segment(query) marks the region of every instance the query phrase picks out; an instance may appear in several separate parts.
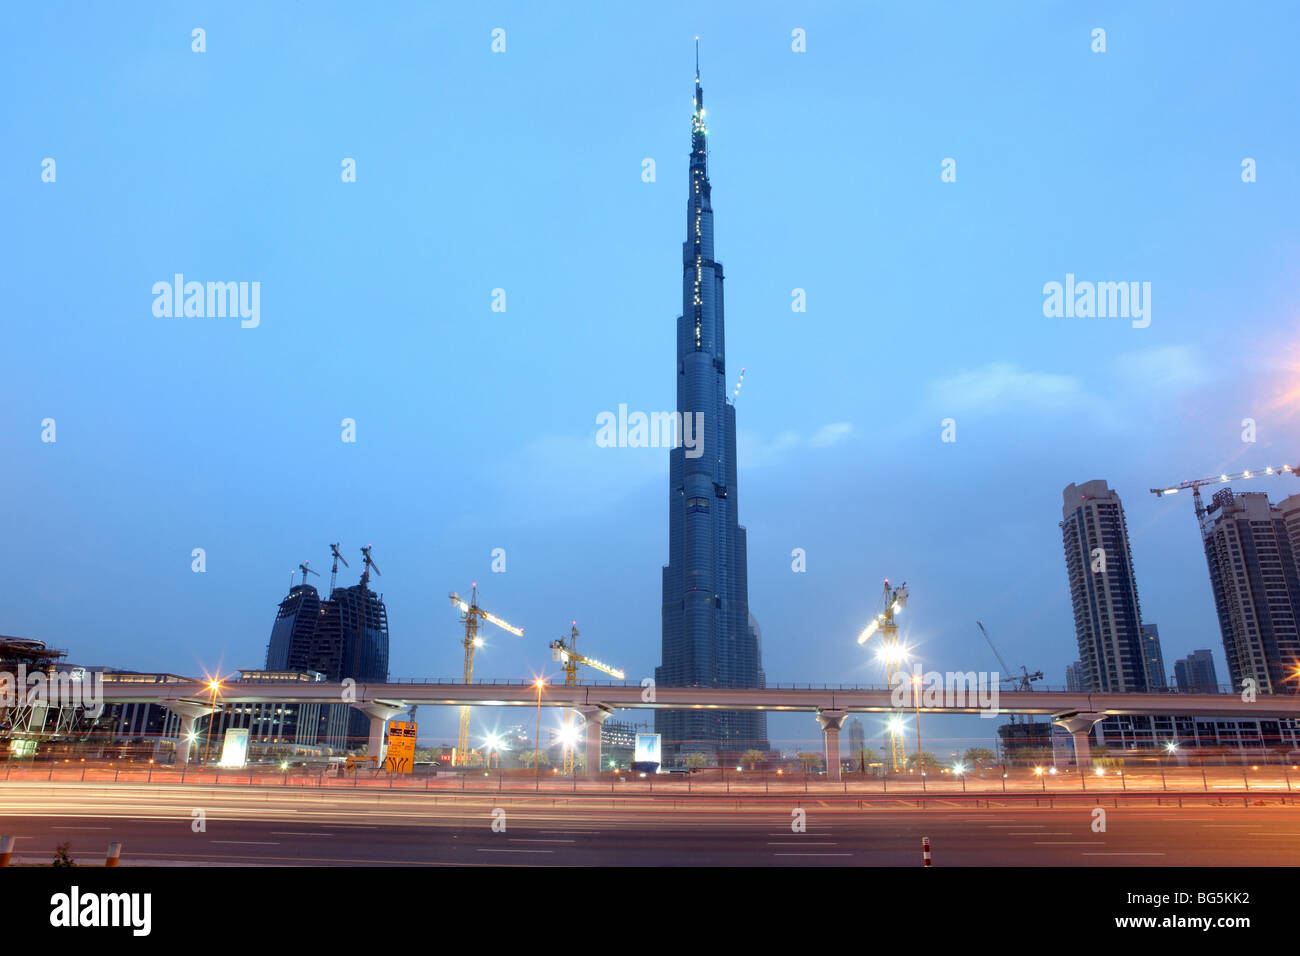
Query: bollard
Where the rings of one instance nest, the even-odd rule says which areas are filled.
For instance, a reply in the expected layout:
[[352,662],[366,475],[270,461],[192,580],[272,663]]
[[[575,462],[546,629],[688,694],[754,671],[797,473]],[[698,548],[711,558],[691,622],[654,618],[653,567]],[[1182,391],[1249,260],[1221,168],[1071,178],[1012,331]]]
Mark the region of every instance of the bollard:
[[931,854],[931,849],[930,842],[928,837],[922,837],[922,845],[923,867],[932,867]]
[[121,842],[111,842],[108,847],[105,865],[107,867],[117,867],[121,850]]
[[13,835],[2,835],[0,838],[0,868],[8,867],[9,865],[15,839]]

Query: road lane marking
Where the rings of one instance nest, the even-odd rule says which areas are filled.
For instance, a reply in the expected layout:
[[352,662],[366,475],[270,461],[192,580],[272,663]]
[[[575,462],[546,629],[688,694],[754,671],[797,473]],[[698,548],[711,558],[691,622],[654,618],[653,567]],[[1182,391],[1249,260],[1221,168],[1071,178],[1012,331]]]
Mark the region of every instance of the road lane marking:
[[320,837],[331,837],[335,835],[330,833],[320,832],[315,833],[309,832],[281,831],[272,831],[272,835],[288,835],[297,836]]
[[826,842],[809,842],[800,840],[791,842],[777,842],[769,841],[766,845],[773,846],[835,846],[839,843],[834,841]]
[[210,843],[219,844],[254,845],[264,845],[279,846],[280,842],[257,841],[221,840],[211,840]]
[[89,826],[53,826],[52,829],[63,830],[108,830],[112,829],[111,827]]
[[509,838],[511,842],[551,843],[566,844],[572,844],[578,841],[569,839],[552,839],[530,838]]
[[503,848],[499,849],[493,848],[477,848],[479,852],[498,852],[521,853],[533,853],[550,854],[556,852],[552,850],[513,848]]
[[783,853],[779,852],[772,855],[777,856],[802,857],[808,856],[819,857],[847,857],[853,855],[848,852],[834,852],[812,853]]
[[1035,845],[1096,845],[1096,841],[1035,841]]
[[1085,852],[1081,855],[1090,856],[1122,855],[1129,856],[1139,855],[1146,856],[1165,856],[1166,854],[1162,852],[1124,851],[1099,851],[1095,852]]

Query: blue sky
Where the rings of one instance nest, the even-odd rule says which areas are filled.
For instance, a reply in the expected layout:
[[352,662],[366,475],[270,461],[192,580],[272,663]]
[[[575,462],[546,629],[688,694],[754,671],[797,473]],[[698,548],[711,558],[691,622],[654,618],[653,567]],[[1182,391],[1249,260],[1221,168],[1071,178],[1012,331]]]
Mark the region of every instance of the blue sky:
[[[394,677],[453,676],[460,671],[459,625],[445,595],[479,581],[485,605],[527,630],[524,639],[491,633],[476,674],[506,678],[553,670],[546,644],[577,618],[587,647],[639,679],[660,661],[660,567],[667,557],[666,451],[595,447],[600,411],[671,409],[695,34],[701,35],[719,257],[726,266],[729,378],[748,368],[738,405],[741,521],[748,527],[751,609],[762,624],[768,681],[871,682],[880,676],[852,638],[876,608],[882,577],[910,583],[909,634],[928,668],[995,668],[974,622],[982,619],[1006,656],[1061,683],[1076,650],[1058,526],[1063,486],[1104,477],[1125,499],[1144,619],[1159,623],[1167,664],[1200,646],[1223,652],[1189,500],[1153,498],[1146,489],[1221,471],[1296,461],[1298,141],[1294,6],[1265,3],[1245,18],[1198,4],[1009,4],[999,12],[953,4],[685,5],[385,4],[11,6],[0,13],[0,114],[4,321],[0,331],[1,632],[47,639],[81,662],[181,672],[259,666],[289,571],[305,558],[327,574],[328,541],[373,546],[391,622]],[[179,272],[199,281],[260,281],[262,323],[154,317],[152,285]],[[1152,321],[1043,317],[1043,286],[1066,277],[1152,283]],[[804,716],[772,724],[778,743],[816,736]],[[992,723],[948,721],[950,737],[988,738]],[[425,730],[450,737],[455,715],[424,711]],[[1277,499],[1300,488],[1282,477],[1253,483]],[[340,441],[341,419],[357,420],[357,443]],[[957,442],[940,442],[941,419],[956,419]],[[340,182],[342,159],[356,159],[357,183]],[[194,547],[206,549],[207,573],[190,572]],[[490,572],[492,549],[506,549],[507,572]],[[807,312],[791,312],[792,289],[806,289]],[[56,419],[57,442],[41,442],[42,419]],[[1258,182],[1241,182],[1245,157],[1257,160]],[[206,30],[207,53],[191,52],[193,28]],[[795,547],[807,550],[807,573],[790,570]],[[1106,53],[1091,52],[1093,28],[1106,29]],[[807,53],[791,52],[793,29],[806,30]],[[952,157],[958,181],[940,182],[941,161]],[[43,158],[56,160],[57,181],[41,182]],[[1245,417],[1257,420],[1257,442],[1241,441]],[[506,289],[506,312],[490,310],[494,288]],[[641,181],[645,157],[656,159],[657,181]]]

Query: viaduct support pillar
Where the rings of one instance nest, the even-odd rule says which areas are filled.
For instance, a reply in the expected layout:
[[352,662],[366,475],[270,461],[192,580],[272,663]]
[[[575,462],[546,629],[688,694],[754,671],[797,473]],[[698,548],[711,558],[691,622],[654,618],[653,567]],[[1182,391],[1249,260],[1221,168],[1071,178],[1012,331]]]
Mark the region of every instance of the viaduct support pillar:
[[577,707],[578,711],[585,720],[586,734],[585,765],[584,777],[597,777],[601,769],[601,734],[603,722],[611,716],[611,711],[601,705]]
[[1074,712],[1053,717],[1053,724],[1061,727],[1071,734],[1073,740],[1075,755],[1075,767],[1081,771],[1091,766],[1091,756],[1089,734],[1093,726],[1108,715],[1097,713]]
[[176,714],[181,718],[179,735],[176,746],[176,764],[187,766],[190,762],[196,737],[195,724],[198,717],[214,714],[215,709],[212,705],[191,700],[174,699],[158,701],[164,709]]
[[840,709],[819,709],[816,718],[823,730],[825,749],[826,772],[828,781],[837,782],[841,781],[841,765],[839,741],[839,735],[843,722],[847,715],[845,711]]
[[408,709],[403,705],[373,701],[353,703],[352,706],[370,716],[370,728],[367,755],[376,757],[376,769],[384,768],[386,749],[386,739],[385,732],[388,721]]

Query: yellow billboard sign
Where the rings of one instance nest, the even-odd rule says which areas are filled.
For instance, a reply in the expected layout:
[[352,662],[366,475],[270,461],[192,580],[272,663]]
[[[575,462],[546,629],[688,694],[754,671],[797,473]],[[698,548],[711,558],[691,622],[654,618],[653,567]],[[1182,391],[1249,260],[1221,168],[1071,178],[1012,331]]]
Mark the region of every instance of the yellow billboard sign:
[[385,767],[388,773],[413,774],[417,728],[417,723],[395,721],[389,724],[388,737],[388,745]]

